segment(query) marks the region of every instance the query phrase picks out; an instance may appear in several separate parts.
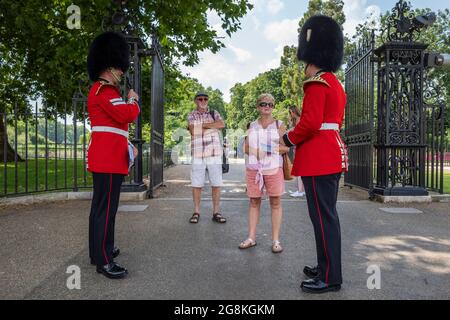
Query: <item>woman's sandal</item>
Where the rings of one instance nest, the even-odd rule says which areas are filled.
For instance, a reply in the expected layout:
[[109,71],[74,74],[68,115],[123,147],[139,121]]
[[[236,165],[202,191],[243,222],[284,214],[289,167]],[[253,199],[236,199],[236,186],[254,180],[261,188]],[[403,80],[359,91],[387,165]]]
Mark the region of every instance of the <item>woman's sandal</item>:
[[226,223],[226,219],[219,213],[214,213],[216,214],[213,214],[212,220],[219,223]]
[[192,223],[198,223],[200,216],[200,214],[198,213],[194,213],[190,219],[189,222]]
[[254,239],[249,238],[245,240],[239,245],[239,249],[247,249],[253,247],[257,245],[256,241],[252,240]]
[[281,253],[283,250],[282,245],[281,247],[280,241],[276,240],[274,240],[272,246],[272,252],[275,253]]

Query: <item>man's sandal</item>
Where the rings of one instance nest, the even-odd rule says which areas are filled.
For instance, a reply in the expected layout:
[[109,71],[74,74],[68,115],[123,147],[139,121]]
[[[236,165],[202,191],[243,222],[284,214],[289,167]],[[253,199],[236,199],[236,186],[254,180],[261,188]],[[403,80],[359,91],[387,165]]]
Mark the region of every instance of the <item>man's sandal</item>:
[[219,223],[225,223],[226,221],[226,220],[220,213],[217,213],[213,214],[212,220]]
[[239,248],[240,249],[247,249],[253,247],[257,245],[256,241],[252,240],[254,239],[249,238],[240,243]]
[[198,223],[200,216],[200,214],[198,213],[194,213],[190,219],[189,222],[192,223]]
[[280,241],[276,240],[274,240],[272,246],[272,252],[275,253],[281,253],[283,250],[282,245],[281,247]]

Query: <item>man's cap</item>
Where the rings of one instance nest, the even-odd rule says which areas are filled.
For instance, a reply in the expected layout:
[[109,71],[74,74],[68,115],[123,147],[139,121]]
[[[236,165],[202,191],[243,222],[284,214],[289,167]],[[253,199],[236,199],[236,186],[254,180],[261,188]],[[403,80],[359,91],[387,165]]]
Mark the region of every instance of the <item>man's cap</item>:
[[208,94],[202,91],[198,91],[200,92],[197,92],[194,98],[194,100],[198,98],[199,97],[203,96],[205,97],[209,97]]

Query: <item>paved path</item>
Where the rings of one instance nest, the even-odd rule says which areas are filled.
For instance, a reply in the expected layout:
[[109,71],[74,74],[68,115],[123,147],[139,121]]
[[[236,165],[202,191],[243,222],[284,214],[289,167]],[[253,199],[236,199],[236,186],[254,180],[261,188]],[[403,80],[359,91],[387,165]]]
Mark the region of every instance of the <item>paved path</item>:
[[[343,266],[344,285],[340,292],[317,296],[304,294],[299,288],[303,265],[315,262],[313,232],[304,200],[283,197],[284,219],[281,239],[285,249],[283,253],[276,255],[270,252],[270,219],[268,201],[263,202],[263,212],[258,231],[258,246],[243,252],[236,247],[246,236],[248,203],[242,182],[244,169],[242,164],[232,164],[231,172],[227,175],[223,192],[222,213],[229,218],[225,225],[216,224],[210,220],[211,201],[204,201],[202,215],[198,226],[187,223],[192,211],[189,184],[189,166],[182,165],[168,169],[165,178],[167,187],[161,188],[156,199],[135,203],[149,205],[143,212],[119,212],[116,225],[116,241],[123,253],[116,259],[130,270],[128,279],[112,281],[97,274],[88,261],[87,232],[89,201],[73,201],[0,209],[0,299],[276,299],[450,299],[450,203],[440,203],[409,205],[424,213],[387,213],[379,209],[388,205],[367,201],[367,192],[341,187],[338,206],[342,228]],[[67,269],[71,264],[81,267],[81,290],[70,290],[66,287]],[[371,265],[379,265],[381,272],[381,290],[367,289],[367,268]],[[210,198],[210,190],[206,190],[204,198]],[[289,182],[287,189],[293,189],[293,182]]]

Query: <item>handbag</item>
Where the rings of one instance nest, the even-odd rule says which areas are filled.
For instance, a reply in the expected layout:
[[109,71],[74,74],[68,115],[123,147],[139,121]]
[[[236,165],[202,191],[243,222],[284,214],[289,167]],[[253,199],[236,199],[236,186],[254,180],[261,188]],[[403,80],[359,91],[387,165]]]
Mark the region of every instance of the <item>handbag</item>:
[[[223,148],[222,161],[222,173],[228,173],[229,171],[229,163],[228,163],[225,151],[225,147],[223,145],[222,150]],[[214,110],[210,110],[210,114],[214,121],[215,121],[214,112]]]
[[127,139],[128,143],[128,169],[129,171],[134,164],[135,157],[134,156],[134,145],[128,140]]
[[293,178],[291,174],[292,168],[292,164],[289,158],[288,153],[284,153],[282,156],[283,160],[283,169],[284,179],[287,180],[292,180]]
[[[293,178],[291,174],[292,168],[292,163],[287,152],[282,155],[283,163],[283,170],[284,180],[292,180]],[[279,124],[277,119],[276,122],[277,129],[279,129]]]

